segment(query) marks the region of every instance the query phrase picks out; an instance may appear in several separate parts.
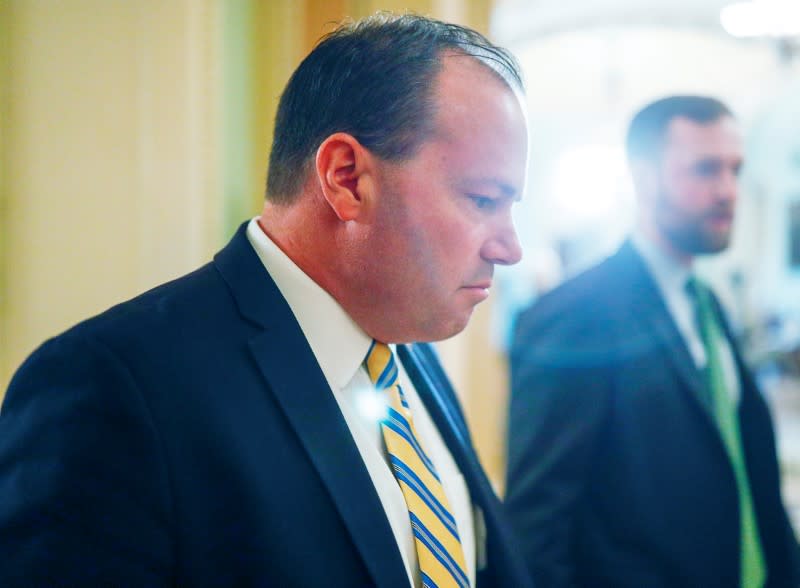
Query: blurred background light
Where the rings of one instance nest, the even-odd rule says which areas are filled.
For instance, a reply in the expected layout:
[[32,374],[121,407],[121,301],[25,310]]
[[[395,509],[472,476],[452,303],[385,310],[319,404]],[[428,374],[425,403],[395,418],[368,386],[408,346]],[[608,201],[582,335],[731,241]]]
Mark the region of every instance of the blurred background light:
[[558,158],[553,172],[551,194],[557,210],[557,224],[564,230],[578,230],[601,223],[612,222],[624,211],[630,208],[630,183],[623,150],[620,146],[600,144],[589,144],[574,147],[562,153]]
[[737,37],[787,37],[800,36],[800,3],[796,0],[752,0],[744,2],[737,2],[724,7],[720,14],[720,22],[727,33]]

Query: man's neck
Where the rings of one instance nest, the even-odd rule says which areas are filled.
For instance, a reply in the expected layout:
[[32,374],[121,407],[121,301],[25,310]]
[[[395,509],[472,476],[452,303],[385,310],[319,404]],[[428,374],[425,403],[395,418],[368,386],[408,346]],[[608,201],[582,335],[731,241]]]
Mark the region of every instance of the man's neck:
[[639,222],[635,230],[641,239],[645,240],[658,250],[665,256],[678,265],[691,269],[693,264],[694,256],[683,251],[677,248],[659,231],[647,223]]
[[331,287],[331,282],[335,283],[335,278],[331,275],[334,265],[327,255],[332,249],[321,241],[323,234],[327,234],[322,227],[322,221],[302,201],[291,205],[275,205],[267,202],[258,220],[258,225],[267,237],[298,267],[316,283],[336,298],[335,292]]

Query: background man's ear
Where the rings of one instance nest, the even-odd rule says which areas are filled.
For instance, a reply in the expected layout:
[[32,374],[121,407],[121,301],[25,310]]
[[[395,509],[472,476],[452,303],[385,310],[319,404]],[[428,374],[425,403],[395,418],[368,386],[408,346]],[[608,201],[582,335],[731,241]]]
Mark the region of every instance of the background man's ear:
[[317,151],[315,163],[317,177],[324,197],[338,218],[343,221],[355,220],[364,209],[370,183],[369,179],[373,175],[374,156],[352,136],[346,133],[335,133],[324,140]]

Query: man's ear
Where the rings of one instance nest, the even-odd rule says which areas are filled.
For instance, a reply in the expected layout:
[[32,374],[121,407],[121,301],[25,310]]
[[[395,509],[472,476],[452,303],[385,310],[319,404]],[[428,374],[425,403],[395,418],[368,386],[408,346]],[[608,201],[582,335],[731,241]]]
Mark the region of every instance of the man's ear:
[[375,157],[350,134],[339,132],[331,135],[324,140],[317,151],[315,163],[317,176],[323,195],[330,206],[340,220],[347,221],[356,219],[365,207],[374,174]]

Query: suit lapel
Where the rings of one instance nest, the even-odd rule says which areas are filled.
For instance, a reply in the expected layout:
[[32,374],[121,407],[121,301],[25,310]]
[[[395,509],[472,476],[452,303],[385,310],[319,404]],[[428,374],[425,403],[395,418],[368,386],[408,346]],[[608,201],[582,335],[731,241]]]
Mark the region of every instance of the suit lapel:
[[456,395],[429,345],[417,344],[412,346],[398,345],[398,355],[418,394],[442,437],[467,484],[473,505],[478,507],[476,514],[476,584],[481,585],[514,586],[521,588],[528,587],[527,574],[520,562],[514,555],[514,544],[503,521],[498,516],[500,509],[499,501],[473,449],[468,429],[456,401]]
[[[430,350],[418,344],[412,346],[398,345],[398,355],[418,394],[452,456],[468,487],[472,503],[480,508],[477,517],[492,516],[495,510],[490,504],[494,494],[489,481],[472,448],[470,437],[462,415],[456,405],[450,399],[455,399],[455,393],[443,374],[437,372],[438,364],[434,365]],[[482,521],[476,521],[476,572],[486,565],[486,546],[487,536],[479,531],[483,526]]]
[[355,544],[377,587],[407,588],[407,576],[393,533],[385,516],[385,512],[346,423],[323,375],[299,328],[288,328],[291,336],[286,340],[287,329],[280,328],[280,337],[268,331],[251,340],[251,350],[271,390],[277,398],[314,466],[325,484]]
[[215,259],[215,263],[231,289],[242,314],[263,329],[248,342],[251,352],[271,392],[279,403],[311,462],[325,485],[342,519],[376,586],[383,588],[408,588],[407,575],[393,534],[374,486],[339,408],[308,344],[288,305],[266,272],[246,238],[243,225],[233,240]]
[[736,337],[730,325],[727,315],[720,302],[712,290],[710,292],[716,315],[722,327],[724,335],[729,345],[733,355],[736,372],[739,379],[741,399],[740,410],[743,405],[754,397],[760,397],[760,392],[758,387],[749,368],[747,367]]
[[[483,477],[483,472],[471,451],[469,437],[462,418],[457,409],[445,400],[445,394],[437,391],[437,387],[444,386],[444,382],[438,381],[434,382],[431,372],[422,351],[421,346],[398,345],[398,355],[414,386],[458,466],[468,483],[470,478],[478,478]],[[477,474],[476,469],[480,469],[480,475],[467,475]]]
[[714,421],[704,400],[705,396],[701,376],[692,358],[684,340],[677,328],[660,291],[641,258],[630,242],[626,242],[618,253],[616,262],[621,264],[619,271],[627,274],[627,283],[631,284],[628,294],[631,298],[623,302],[623,308],[633,309],[632,320],[639,322],[643,328],[643,339],[651,335],[665,351],[661,356],[665,356],[684,385],[681,389],[686,395],[690,403],[699,409],[708,423],[716,429]]
[[440,377],[434,382],[431,360],[425,356],[426,349],[420,344],[414,345],[398,345],[398,356],[413,382],[428,411],[435,415],[435,422],[439,430],[448,433],[461,447],[468,447],[471,443],[468,430],[465,425],[463,416],[457,407],[445,401],[445,395],[435,390],[446,387],[448,393],[454,396],[455,394],[448,382]]

